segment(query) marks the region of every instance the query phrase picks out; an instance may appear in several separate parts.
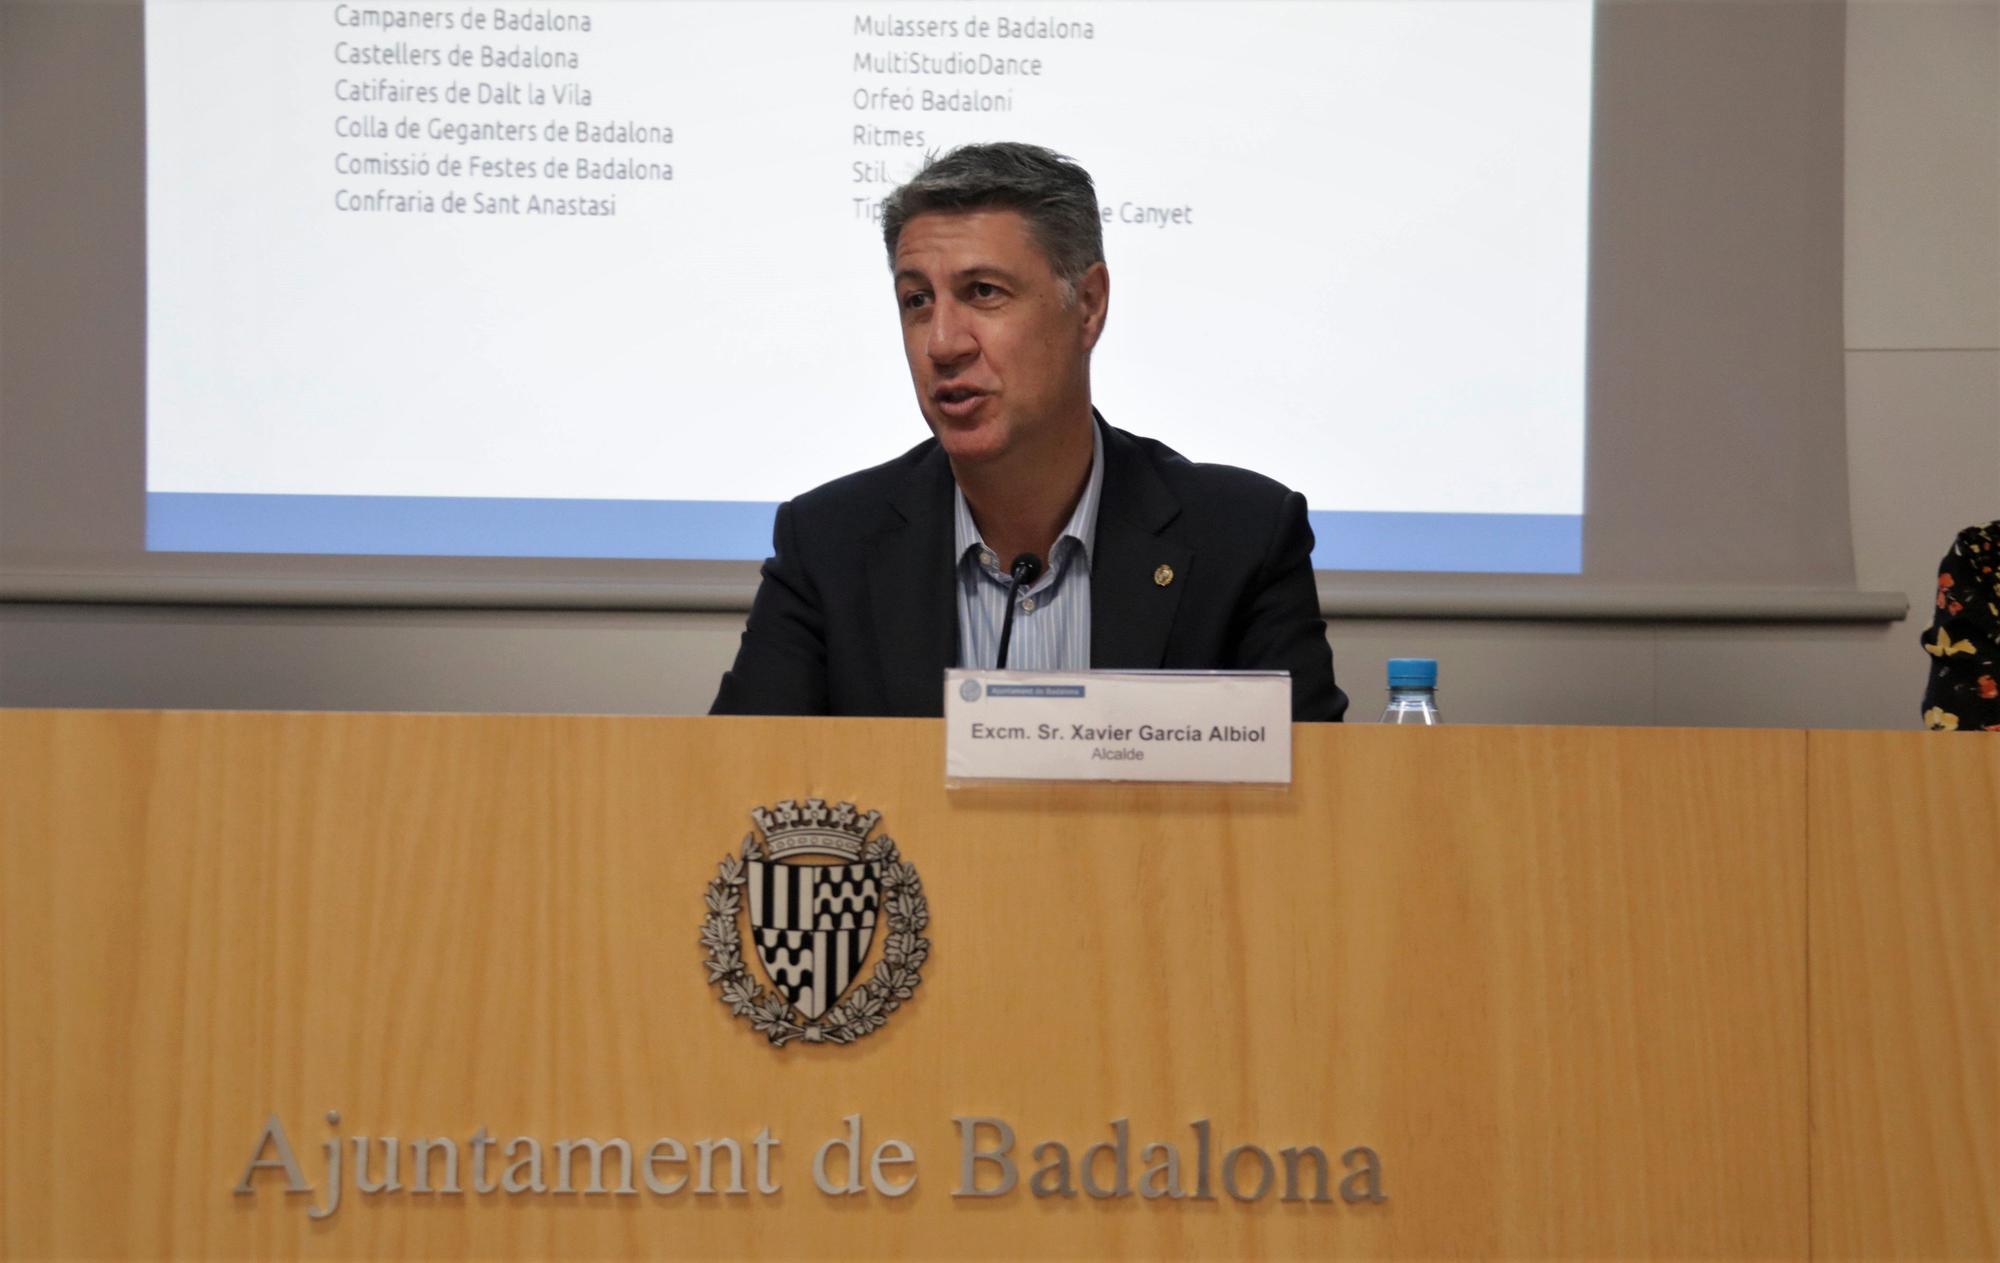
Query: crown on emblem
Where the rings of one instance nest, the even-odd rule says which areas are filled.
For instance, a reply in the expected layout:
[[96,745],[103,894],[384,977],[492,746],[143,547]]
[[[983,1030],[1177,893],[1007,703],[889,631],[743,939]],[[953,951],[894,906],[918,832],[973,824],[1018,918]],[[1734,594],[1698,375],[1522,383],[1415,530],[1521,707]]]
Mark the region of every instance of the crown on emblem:
[[879,811],[859,812],[853,803],[845,802],[830,806],[821,798],[811,798],[801,804],[793,800],[782,800],[770,808],[758,807],[751,810],[752,818],[764,836],[768,856],[773,859],[792,853],[831,853],[851,859],[859,857],[864,840],[882,816]]

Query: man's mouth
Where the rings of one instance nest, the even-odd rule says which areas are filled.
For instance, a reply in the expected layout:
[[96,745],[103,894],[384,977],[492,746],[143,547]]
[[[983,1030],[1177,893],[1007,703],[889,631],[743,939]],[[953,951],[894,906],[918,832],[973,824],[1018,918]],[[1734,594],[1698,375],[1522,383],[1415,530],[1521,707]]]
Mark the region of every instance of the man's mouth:
[[965,386],[952,386],[936,389],[932,395],[942,415],[954,420],[963,420],[975,413],[986,396],[984,392]]

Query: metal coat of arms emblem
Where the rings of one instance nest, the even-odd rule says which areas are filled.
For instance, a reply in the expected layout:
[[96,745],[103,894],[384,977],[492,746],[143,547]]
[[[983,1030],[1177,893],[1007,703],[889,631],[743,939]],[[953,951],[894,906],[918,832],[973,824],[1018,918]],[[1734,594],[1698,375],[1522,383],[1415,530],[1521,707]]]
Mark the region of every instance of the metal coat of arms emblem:
[[[752,809],[757,830],[745,835],[739,854],[724,856],[706,894],[707,911],[700,937],[711,984],[718,987],[721,1000],[777,1046],[792,1041],[845,1044],[879,1029],[918,985],[929,948],[927,905],[918,875],[887,834],[870,839],[881,813],[814,798]],[[745,918],[767,988],[751,973],[742,944]],[[879,936],[880,950],[868,967]]]

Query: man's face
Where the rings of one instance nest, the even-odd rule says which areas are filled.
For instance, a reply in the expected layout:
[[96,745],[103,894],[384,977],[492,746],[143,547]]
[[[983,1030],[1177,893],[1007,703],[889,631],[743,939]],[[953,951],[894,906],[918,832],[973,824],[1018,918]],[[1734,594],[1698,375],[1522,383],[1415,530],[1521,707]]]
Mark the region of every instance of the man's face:
[[1088,356],[1101,331],[1108,298],[1108,278],[1103,264],[1095,264],[1078,284],[1075,300],[1067,303],[1061,283],[1020,212],[998,209],[957,213],[923,213],[912,218],[901,231],[895,255],[895,283],[907,359],[923,415],[955,466],[976,465],[1025,451],[1030,456],[1064,426],[1089,416]]

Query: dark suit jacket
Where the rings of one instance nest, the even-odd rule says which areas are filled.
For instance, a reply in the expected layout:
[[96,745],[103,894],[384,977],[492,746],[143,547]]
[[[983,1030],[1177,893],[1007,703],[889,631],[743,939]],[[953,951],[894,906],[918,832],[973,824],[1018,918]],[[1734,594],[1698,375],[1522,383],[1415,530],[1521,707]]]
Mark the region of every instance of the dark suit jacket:
[[[932,439],[888,463],[835,480],[779,507],[773,545],[734,665],[722,680],[712,714],[939,716],[943,709],[942,674],[957,658],[953,478],[943,449]],[[1163,445],[1102,424],[1105,466],[1091,574],[1091,667],[1098,669],[1282,669],[1291,672],[1295,720],[1340,720],[1348,701],[1336,684],[1310,563],[1313,540],[1302,497],[1269,478],[1237,468],[1192,463]],[[1161,564],[1173,568],[1173,582],[1160,587],[1153,577]]]

